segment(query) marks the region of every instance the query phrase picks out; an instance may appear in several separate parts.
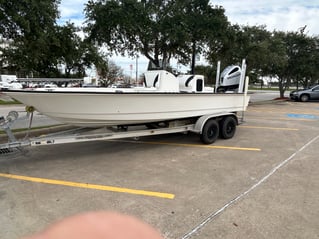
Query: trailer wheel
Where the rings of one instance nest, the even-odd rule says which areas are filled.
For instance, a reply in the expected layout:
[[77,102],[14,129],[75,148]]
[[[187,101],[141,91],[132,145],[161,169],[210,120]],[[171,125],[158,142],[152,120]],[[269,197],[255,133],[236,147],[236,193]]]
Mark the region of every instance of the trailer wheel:
[[215,142],[219,135],[219,125],[217,121],[213,119],[211,119],[207,121],[204,126],[202,132],[200,136],[201,141],[205,144],[211,144]]
[[236,131],[237,122],[235,118],[232,116],[226,116],[220,123],[220,137],[224,139],[229,139],[233,137]]

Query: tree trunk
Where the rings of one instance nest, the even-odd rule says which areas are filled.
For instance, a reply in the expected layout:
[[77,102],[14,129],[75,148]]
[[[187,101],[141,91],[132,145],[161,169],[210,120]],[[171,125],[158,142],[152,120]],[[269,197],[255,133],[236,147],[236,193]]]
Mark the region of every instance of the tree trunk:
[[285,88],[283,83],[283,79],[279,79],[279,88],[280,98],[284,98]]
[[191,74],[195,74],[195,68],[196,52],[196,45],[195,41],[193,41],[192,46],[192,54],[191,69]]

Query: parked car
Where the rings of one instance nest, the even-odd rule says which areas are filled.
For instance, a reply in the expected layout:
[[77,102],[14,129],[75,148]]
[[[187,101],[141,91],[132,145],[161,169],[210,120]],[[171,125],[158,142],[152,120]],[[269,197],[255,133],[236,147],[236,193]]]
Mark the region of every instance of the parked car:
[[290,97],[292,100],[306,102],[310,100],[319,100],[319,85],[318,85],[305,89],[293,91],[290,93]]
[[23,87],[21,83],[14,81],[10,81],[12,82],[0,82],[0,91],[2,90],[4,91],[10,89],[22,89]]

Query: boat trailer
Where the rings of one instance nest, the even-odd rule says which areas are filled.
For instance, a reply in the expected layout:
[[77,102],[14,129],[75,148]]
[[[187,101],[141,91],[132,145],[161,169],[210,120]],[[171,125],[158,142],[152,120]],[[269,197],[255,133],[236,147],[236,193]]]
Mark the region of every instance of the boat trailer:
[[[14,111],[10,111],[6,117],[0,117],[0,127],[7,135],[8,142],[0,144],[0,155],[10,153],[16,150],[20,150],[25,147],[30,147],[61,144],[97,141],[110,140],[126,138],[133,138],[137,139],[143,136],[159,135],[166,134],[191,132],[199,134],[201,141],[205,144],[212,144],[219,136],[225,139],[232,138],[236,130],[236,126],[240,123],[236,114],[227,112],[210,115],[205,115],[198,118],[178,119],[163,123],[152,123],[144,125],[122,126],[106,127],[95,129],[89,128],[75,127],[67,130],[36,137],[29,137],[29,131],[31,127],[33,112],[28,112],[25,117],[29,117],[30,123],[24,139],[17,139],[12,131],[11,127],[18,118],[18,112]],[[244,120],[241,117],[241,122]]]

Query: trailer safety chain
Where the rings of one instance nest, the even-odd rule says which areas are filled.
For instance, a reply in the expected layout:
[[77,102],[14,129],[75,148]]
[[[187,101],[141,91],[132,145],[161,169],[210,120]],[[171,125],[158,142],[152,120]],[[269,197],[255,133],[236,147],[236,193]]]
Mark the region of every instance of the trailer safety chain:
[[26,140],[28,138],[32,127],[33,115],[34,109],[35,111],[34,107],[30,106],[26,106],[26,110],[28,115],[30,115],[29,124],[25,137]]

